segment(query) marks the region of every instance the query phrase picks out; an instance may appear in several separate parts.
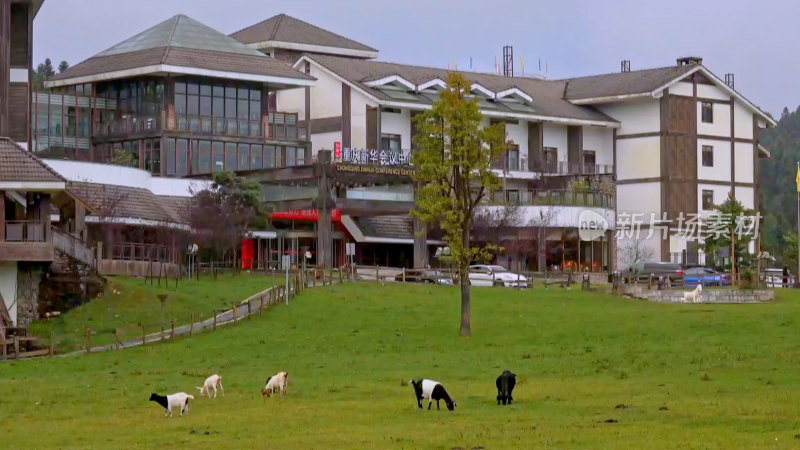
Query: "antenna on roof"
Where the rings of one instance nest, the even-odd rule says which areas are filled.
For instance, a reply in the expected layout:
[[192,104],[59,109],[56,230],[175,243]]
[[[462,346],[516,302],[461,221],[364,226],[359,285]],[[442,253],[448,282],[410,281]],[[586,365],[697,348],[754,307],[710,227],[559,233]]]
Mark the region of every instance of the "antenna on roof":
[[510,44],[503,47],[503,75],[506,77],[514,77],[513,47]]

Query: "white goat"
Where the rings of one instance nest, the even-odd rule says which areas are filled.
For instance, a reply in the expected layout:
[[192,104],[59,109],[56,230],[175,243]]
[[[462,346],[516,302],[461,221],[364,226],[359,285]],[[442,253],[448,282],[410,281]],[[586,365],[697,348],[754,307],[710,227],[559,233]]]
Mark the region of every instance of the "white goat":
[[221,375],[215,374],[208,377],[205,381],[203,387],[196,387],[200,390],[200,395],[208,395],[209,398],[212,398],[211,394],[211,390],[213,390],[213,398],[216,398],[217,394],[217,387],[221,388],[223,397],[224,397],[224,388],[221,382]]
[[683,293],[683,301],[686,303],[696,303],[701,300],[702,292],[702,284],[700,284],[692,291]]
[[276,390],[280,391],[281,396],[284,396],[286,394],[288,385],[288,372],[280,372],[268,379],[266,385],[262,390],[262,396],[268,397],[272,395]]

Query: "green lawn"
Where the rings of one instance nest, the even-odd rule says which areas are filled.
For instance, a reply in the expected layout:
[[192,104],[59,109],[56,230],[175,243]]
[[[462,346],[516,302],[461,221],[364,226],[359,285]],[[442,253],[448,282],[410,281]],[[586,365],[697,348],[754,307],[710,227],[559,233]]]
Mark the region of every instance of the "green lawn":
[[[160,331],[161,307],[157,294],[168,294],[163,313],[167,329],[172,319],[176,325],[189,324],[193,313],[196,321],[212,317],[213,310],[224,309],[270,287],[272,279],[261,274],[221,274],[215,279],[206,276],[198,280],[180,280],[177,287],[172,279],[168,287],[164,281],[160,285],[147,283],[142,279],[123,277],[110,277],[108,287],[100,297],[52,320],[41,320],[31,325],[31,332],[46,344],[50,339],[51,331],[55,340],[57,353],[81,349],[84,345],[85,327],[92,329],[91,346],[114,343],[114,329],[127,327],[141,323],[146,325],[146,333]],[[132,338],[141,336],[141,330],[132,330],[122,337]]]
[[[473,337],[458,337],[459,302],[457,288],[366,284],[362,283],[307,290],[288,307],[277,307],[254,320],[189,339],[115,352],[0,364],[0,422],[5,423],[1,447],[17,449],[50,448],[278,448],[517,448],[652,448],[763,449],[799,447],[800,379],[800,297],[781,291],[775,303],[760,305],[679,305],[657,304],[560,289],[523,291],[473,288]],[[188,417],[164,419],[161,407],[147,401],[150,393],[196,392],[195,386],[211,373],[221,373],[227,397],[214,400],[196,398]],[[407,379],[427,377],[441,381],[458,402],[458,411],[419,411]],[[507,367],[519,375],[514,406],[496,406],[494,380]],[[291,374],[288,397],[262,400],[259,391],[268,377],[281,369]]]

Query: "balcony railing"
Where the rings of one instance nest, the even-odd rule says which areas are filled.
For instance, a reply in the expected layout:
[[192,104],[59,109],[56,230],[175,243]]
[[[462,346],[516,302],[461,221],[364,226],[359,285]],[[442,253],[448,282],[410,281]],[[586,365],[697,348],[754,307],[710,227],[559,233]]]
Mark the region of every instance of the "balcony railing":
[[308,140],[307,128],[298,124],[297,119],[297,114],[289,113],[270,113],[267,127],[262,127],[262,121],[211,116],[176,114],[168,117],[165,111],[157,115],[143,116],[128,115],[99,125],[96,135],[105,136],[118,136],[155,131],[184,131],[202,135],[246,137],[267,137],[278,140]]
[[612,208],[613,204],[613,196],[608,194],[595,191],[586,191],[586,192],[567,190],[544,190],[522,191],[509,190],[497,193],[486,203],[492,205],[540,206],[577,206],[607,208]]
[[39,243],[47,242],[48,238],[46,231],[49,224],[43,221],[6,221],[4,232],[5,242]]
[[[613,173],[613,165],[572,163],[565,161],[546,161],[534,162],[533,166],[529,168],[529,162],[527,157],[521,156],[518,162],[515,160],[506,161],[504,170],[508,172],[514,171],[540,173],[546,175],[558,176],[573,175],[607,175]],[[496,169],[500,170],[499,165],[494,165]]]

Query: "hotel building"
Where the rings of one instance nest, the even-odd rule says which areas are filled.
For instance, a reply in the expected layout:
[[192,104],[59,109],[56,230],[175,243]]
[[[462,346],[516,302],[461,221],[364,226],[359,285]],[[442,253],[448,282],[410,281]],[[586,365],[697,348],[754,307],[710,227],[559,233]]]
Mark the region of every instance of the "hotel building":
[[[409,217],[415,196],[408,163],[414,144],[413,116],[431,107],[449,70],[380,61],[378,50],[294,18],[280,14],[227,36],[187,17],[175,16],[78,64],[46,82],[49,91],[30,94],[30,149],[42,157],[77,160],[89,164],[124,164],[157,178],[208,179],[215,170],[231,170],[261,183],[264,202],[272,209],[270,229],[255,232],[251,249],[258,266],[278,264],[279,255],[310,249],[316,262],[329,267],[345,263],[345,243],[356,242],[356,263],[420,267],[431,263],[441,237],[434,224],[424,224]],[[512,243],[497,260],[509,266],[614,269],[619,251],[630,239],[615,239],[618,215],[639,214],[660,231],[643,243],[653,250],[654,259],[679,261],[689,265],[703,260],[697,244],[677,236],[679,214],[704,213],[731,193],[746,206],[758,209],[758,158],[769,155],[759,144],[759,131],[776,122],[734,89],[732,74],[720,79],[696,58],[682,58],[670,66],[635,71],[624,61],[618,73],[558,80],[463,71],[487,123],[503,123],[512,148],[494,165],[505,186],[488,201],[484,211],[514,210],[514,220],[494,232],[476,233],[476,239]],[[593,241],[582,241],[578,230],[586,209],[607,222],[608,230]],[[79,171],[72,166],[66,178],[80,182]]]

